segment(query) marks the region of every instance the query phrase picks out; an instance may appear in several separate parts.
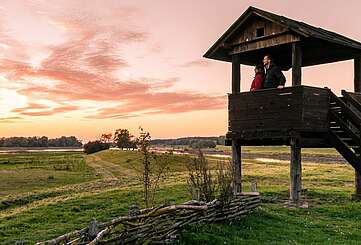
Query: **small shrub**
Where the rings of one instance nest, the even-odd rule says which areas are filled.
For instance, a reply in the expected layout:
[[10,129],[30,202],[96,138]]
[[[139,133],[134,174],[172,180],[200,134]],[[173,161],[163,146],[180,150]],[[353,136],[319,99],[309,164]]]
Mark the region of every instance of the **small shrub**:
[[216,184],[213,179],[211,172],[209,168],[209,164],[207,160],[200,149],[196,158],[193,158],[188,162],[187,167],[189,176],[187,182],[189,190],[193,197],[197,196],[197,199],[208,202],[214,200],[216,195]]
[[218,199],[219,199],[221,203],[221,207],[227,206],[230,202],[233,196],[234,192],[233,193],[233,188],[234,168],[234,167],[231,160],[226,163],[222,161],[218,163],[217,179],[218,191]]
[[98,140],[96,141],[90,141],[84,145],[84,153],[89,154],[97,152],[111,148],[109,143],[104,143]]
[[191,158],[187,165],[188,172],[188,176],[187,183],[188,189],[193,198],[202,201],[208,202],[212,201],[216,198],[220,201],[222,207],[227,206],[233,196],[233,187],[232,185],[234,177],[234,172],[233,165],[230,161],[226,165],[224,161],[220,161],[218,164],[217,176],[213,176],[209,166],[208,160],[204,156],[201,150],[199,150],[196,158]]

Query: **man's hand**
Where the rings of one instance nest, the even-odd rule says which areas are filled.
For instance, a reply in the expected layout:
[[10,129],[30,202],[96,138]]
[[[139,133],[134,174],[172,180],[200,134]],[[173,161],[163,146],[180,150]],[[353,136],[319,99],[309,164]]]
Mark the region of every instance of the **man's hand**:
[[282,85],[280,85],[276,88],[279,89],[283,89],[285,87]]

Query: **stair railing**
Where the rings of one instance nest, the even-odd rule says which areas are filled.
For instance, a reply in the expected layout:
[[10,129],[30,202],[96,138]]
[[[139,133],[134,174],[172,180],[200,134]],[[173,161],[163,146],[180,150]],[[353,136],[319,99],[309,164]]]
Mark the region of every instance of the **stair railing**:
[[330,90],[330,99],[334,101],[341,107],[342,111],[350,122],[358,129],[359,129],[361,124],[361,120],[360,116],[356,114],[353,110],[351,110],[347,104],[337,96]]

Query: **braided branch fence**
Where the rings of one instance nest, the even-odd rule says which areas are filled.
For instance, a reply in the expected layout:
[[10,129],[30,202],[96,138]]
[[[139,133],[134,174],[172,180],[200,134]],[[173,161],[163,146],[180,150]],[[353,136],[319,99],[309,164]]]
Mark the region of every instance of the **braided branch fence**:
[[178,231],[186,225],[193,224],[218,222],[235,220],[255,209],[260,204],[260,197],[258,193],[254,192],[250,193],[242,193],[235,196],[226,203],[217,200],[207,203],[196,201],[189,201],[180,205],[171,205],[141,210],[133,209],[128,216],[120,216],[108,222],[98,224],[94,218],[88,227],[65,234],[51,240],[36,243],[36,245],[55,244],[79,245],[86,244],[92,245],[99,244],[140,244],[170,242],[175,240]]

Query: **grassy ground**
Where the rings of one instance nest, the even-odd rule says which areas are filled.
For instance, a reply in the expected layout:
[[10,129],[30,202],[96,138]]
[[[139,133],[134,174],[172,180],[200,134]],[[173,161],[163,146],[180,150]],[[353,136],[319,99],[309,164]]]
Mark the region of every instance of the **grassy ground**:
[[[140,203],[142,197],[141,186],[138,180],[141,156],[137,152],[109,150],[86,156],[80,153],[24,153],[0,155],[0,244],[12,244],[17,240],[23,240],[32,243],[39,240],[49,239],[67,232],[84,227],[95,217],[100,221],[106,221],[117,216],[126,214],[130,203]],[[303,163],[303,186],[306,190],[305,197],[309,204],[308,209],[295,209],[283,207],[288,195],[289,175],[289,165],[285,162],[264,162],[246,159],[243,164],[244,188],[247,192],[249,181],[257,181],[262,197],[262,205],[257,211],[231,224],[214,224],[190,226],[182,232],[180,244],[357,244],[361,239],[361,203],[349,200],[353,189],[353,168],[344,164]],[[172,173],[157,194],[157,203],[169,202],[179,203],[189,199],[185,183],[186,177],[185,166],[186,158],[182,156],[173,156],[169,159]],[[280,148],[261,148],[247,149],[251,152],[288,152],[288,148]],[[216,167],[217,159],[211,158],[212,169]],[[332,150],[326,150],[321,154],[333,154]]]
[[82,153],[62,153],[52,152],[40,153],[18,153],[0,154],[0,178],[1,182],[0,187],[0,200],[9,195],[19,194],[57,187],[72,184],[78,183],[94,179],[94,174],[86,163]]

